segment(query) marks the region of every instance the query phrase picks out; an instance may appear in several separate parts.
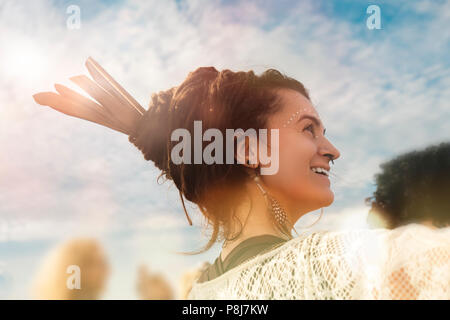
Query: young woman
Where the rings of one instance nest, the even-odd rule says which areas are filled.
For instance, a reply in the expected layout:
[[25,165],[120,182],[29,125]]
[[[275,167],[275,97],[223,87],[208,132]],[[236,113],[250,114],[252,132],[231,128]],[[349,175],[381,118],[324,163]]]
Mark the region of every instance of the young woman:
[[[173,181],[178,189],[187,218],[191,222],[184,205],[184,198],[196,204],[212,228],[212,237],[201,252],[207,250],[217,241],[223,241],[223,250],[216,260],[193,285],[189,298],[196,299],[377,299],[450,298],[448,289],[450,241],[449,228],[436,231],[417,224],[393,230],[322,231],[294,238],[291,233],[297,220],[306,213],[330,205],[334,198],[329,179],[330,163],[339,158],[339,152],[325,136],[325,128],[309,98],[308,92],[300,82],[271,68],[258,76],[252,71],[245,72],[219,71],[212,67],[201,67],[190,73],[180,85],[153,95],[148,110],[144,109],[90,57],[86,65],[96,82],[82,76],[71,78],[100,103],[87,99],[65,87],[56,84],[58,94],[47,92],[34,95],[35,101],[67,114],[95,122],[127,134],[130,141],[141,150],[146,160],[152,160],[166,178]],[[173,150],[181,143],[173,138],[173,131],[185,128],[193,137],[197,132],[193,121],[202,121],[202,130],[215,129],[225,137],[228,129],[268,129],[268,138],[257,135],[258,144],[246,143],[241,138],[214,150],[214,156],[224,157],[231,146],[235,158],[243,161],[201,164],[175,161]],[[279,155],[270,162],[263,161],[261,150],[268,147],[270,155]],[[197,145],[188,143],[182,153],[195,153]],[[273,174],[262,174],[274,161],[278,170]],[[207,149],[210,142],[204,140],[201,151]]]

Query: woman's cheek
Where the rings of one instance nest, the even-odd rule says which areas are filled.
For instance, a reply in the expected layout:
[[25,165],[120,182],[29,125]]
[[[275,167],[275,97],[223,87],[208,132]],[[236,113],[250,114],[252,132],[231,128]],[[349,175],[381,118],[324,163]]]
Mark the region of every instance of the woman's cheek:
[[293,153],[291,152],[284,162],[281,166],[281,170],[282,174],[281,179],[281,188],[285,189],[284,191],[296,197],[300,191],[305,181],[304,169],[305,165],[303,160],[299,156],[297,153]]
[[284,194],[292,192],[293,184],[296,180],[295,174],[297,176],[295,161],[292,154],[289,152],[283,151],[279,157],[279,166],[278,170],[276,174],[263,176],[263,180],[267,183],[269,187],[280,192]]

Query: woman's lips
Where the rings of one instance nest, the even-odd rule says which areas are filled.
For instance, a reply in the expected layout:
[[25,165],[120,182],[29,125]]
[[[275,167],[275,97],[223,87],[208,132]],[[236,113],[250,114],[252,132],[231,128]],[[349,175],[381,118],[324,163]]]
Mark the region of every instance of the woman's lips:
[[313,171],[310,172],[321,180],[323,181],[327,181],[328,185],[330,185],[330,182],[329,177],[323,174],[313,172]]

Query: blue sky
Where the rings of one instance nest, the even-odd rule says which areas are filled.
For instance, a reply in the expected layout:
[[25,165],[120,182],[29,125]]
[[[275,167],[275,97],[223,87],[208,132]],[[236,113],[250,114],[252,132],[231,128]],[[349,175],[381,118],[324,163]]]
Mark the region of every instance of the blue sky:
[[[107,251],[113,270],[105,298],[136,299],[134,288],[137,264],[144,263],[164,273],[175,285],[183,272],[204,260],[212,262],[219,252],[219,245],[203,255],[192,257],[179,256],[169,252],[196,249],[208,240],[201,229],[202,218],[193,205],[188,206],[195,225],[189,228],[174,186],[169,183],[158,185],[156,179],[159,173],[122,134],[35,104],[30,95],[40,91],[53,91],[53,83],[61,83],[80,91],[67,78],[79,74],[88,74],[83,62],[91,55],[146,108],[152,93],[179,84],[189,72],[200,66],[214,66],[218,69],[253,70],[258,74],[271,66],[303,82],[308,89],[327,130],[328,138],[341,150],[341,157],[333,168],[339,178],[332,180],[335,202],[324,210],[324,216],[314,229],[364,228],[368,209],[362,201],[374,191],[373,177],[382,162],[401,153],[448,140],[450,66],[448,55],[450,44],[450,1],[124,1],[0,1],[0,144],[0,292],[0,298],[28,298],[28,290],[39,263],[50,248],[67,238],[82,235],[93,235],[99,238]],[[70,30],[66,27],[66,7],[71,4],[79,5],[81,12],[82,29]],[[366,7],[377,4],[381,11],[381,30],[368,30]],[[299,230],[317,217],[318,212],[313,212],[298,221]]]

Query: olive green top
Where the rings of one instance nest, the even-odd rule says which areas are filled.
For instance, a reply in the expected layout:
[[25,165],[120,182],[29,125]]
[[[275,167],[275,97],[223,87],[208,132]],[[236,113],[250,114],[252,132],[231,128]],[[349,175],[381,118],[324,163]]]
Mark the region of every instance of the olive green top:
[[262,253],[264,253],[285,243],[287,240],[274,235],[266,235],[254,236],[243,241],[233,249],[222,262],[221,255],[220,255],[215,259],[214,263],[207,268],[198,279],[199,283],[211,280],[219,276],[242,263]]

